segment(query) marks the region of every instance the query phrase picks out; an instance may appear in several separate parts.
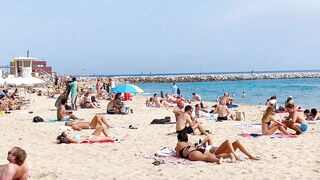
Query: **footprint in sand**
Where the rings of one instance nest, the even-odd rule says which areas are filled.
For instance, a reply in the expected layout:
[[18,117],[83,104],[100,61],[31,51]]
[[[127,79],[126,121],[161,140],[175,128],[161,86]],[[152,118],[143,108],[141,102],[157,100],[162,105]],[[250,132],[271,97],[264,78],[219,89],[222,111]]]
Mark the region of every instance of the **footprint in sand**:
[[35,177],[35,179],[48,180],[52,180],[57,179],[58,176],[54,173],[52,172],[43,172],[45,173],[40,173],[39,175]]

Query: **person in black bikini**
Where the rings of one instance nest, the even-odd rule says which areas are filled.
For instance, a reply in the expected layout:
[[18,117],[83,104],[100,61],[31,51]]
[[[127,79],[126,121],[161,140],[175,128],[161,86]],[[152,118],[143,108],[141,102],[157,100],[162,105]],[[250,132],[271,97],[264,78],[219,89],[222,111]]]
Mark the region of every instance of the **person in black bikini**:
[[[211,144],[213,144],[213,140],[211,136],[209,135],[201,142],[195,146],[192,143],[188,142],[188,137],[186,133],[179,133],[178,136],[178,142],[176,148],[176,156],[185,158],[194,161],[201,161],[221,163],[223,157],[224,158],[230,158],[233,163],[237,162],[237,160],[240,160],[239,156],[234,152],[239,149],[242,153],[246,155],[249,159],[253,160],[257,160],[261,159],[252,155],[249,152],[245,147],[239,140],[232,142],[228,140],[224,141],[221,145],[216,147]],[[207,144],[208,143],[207,149],[202,147]],[[217,158],[218,159],[220,160],[217,162]],[[196,152],[198,153],[193,153]]]
[[[266,110],[262,118],[262,135],[272,135],[275,131],[279,130],[286,135],[290,135],[289,134],[286,130],[286,125],[281,122],[276,120],[275,117],[275,106],[269,106]],[[271,124],[271,122],[272,121],[275,123]]]
[[216,155],[210,153],[205,151],[204,149],[200,149],[195,146],[190,142],[188,142],[188,135],[185,133],[179,133],[177,137],[178,138],[178,142],[175,149],[176,151],[176,156],[179,157],[188,159],[192,161],[203,161],[207,162],[216,163],[220,164],[222,161],[222,156],[221,158],[217,158]]

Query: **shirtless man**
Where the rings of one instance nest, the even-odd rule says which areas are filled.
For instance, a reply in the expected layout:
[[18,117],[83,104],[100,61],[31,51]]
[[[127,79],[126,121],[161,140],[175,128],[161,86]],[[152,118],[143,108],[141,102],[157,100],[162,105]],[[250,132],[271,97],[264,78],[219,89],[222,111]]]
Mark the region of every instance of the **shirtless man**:
[[61,103],[58,107],[57,112],[57,119],[61,121],[66,121],[71,119],[73,120],[77,120],[78,118],[74,115],[66,110],[65,106],[67,101],[67,99],[63,99],[62,98]]
[[95,115],[91,121],[92,122],[80,122],[76,123],[70,122],[66,122],[65,125],[68,126],[72,127],[72,129],[79,131],[81,131],[83,129],[95,129],[99,127],[99,125],[102,126],[106,126],[108,128],[112,127],[110,123],[108,121],[106,117],[99,115]]
[[174,109],[173,112],[175,114],[175,118],[177,122],[179,116],[183,113],[184,113],[183,107],[184,109],[184,105],[183,101],[180,101]]
[[226,104],[226,99],[221,99],[219,102],[219,106],[218,104],[215,110],[215,113],[218,113],[218,117],[217,119],[218,121],[227,120],[232,120],[234,119],[234,115],[233,115],[232,111],[229,110]]
[[293,104],[288,104],[286,107],[286,109],[289,113],[289,115],[283,122],[286,126],[296,131],[297,136],[298,135],[302,133],[307,131],[308,128],[307,121],[306,121],[302,112],[297,112]]
[[196,122],[191,119],[191,115],[193,110],[191,106],[189,105],[188,104],[185,108],[185,112],[181,113],[178,117],[177,121],[176,122],[176,132],[179,133],[184,133],[191,134],[191,133],[195,134],[195,130],[197,129],[204,135],[208,135],[208,133],[207,133],[202,125]]
[[8,153],[7,159],[9,162],[8,164],[0,165],[0,179],[3,180],[24,180],[28,179],[28,174],[29,170],[28,166],[25,162],[25,160],[27,156],[26,152],[22,149],[18,147],[13,147]]
[[109,102],[107,106],[107,114],[119,114],[121,113],[120,109],[122,108],[122,104],[120,96],[121,96],[121,93],[117,93],[114,99]]

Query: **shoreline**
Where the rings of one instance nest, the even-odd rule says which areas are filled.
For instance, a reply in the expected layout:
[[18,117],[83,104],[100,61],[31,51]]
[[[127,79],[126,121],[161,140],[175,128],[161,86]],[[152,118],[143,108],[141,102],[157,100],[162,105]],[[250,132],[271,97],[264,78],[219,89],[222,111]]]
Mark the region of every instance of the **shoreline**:
[[234,81],[247,80],[270,79],[290,79],[313,78],[320,78],[320,73],[316,72],[312,73],[308,72],[303,72],[299,73],[262,73],[256,74],[258,73],[235,74],[221,74],[199,75],[177,75],[155,76],[120,76],[108,77],[113,79],[117,82],[122,83],[126,82],[129,83],[159,83],[182,82],[198,82],[221,81]]

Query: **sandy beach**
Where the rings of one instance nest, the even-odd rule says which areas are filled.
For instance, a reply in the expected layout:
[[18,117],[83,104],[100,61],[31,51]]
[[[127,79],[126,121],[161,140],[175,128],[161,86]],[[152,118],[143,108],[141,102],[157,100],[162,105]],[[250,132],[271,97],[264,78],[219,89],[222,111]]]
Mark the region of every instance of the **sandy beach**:
[[[110,129],[111,134],[119,138],[128,134],[127,139],[119,143],[87,144],[56,144],[55,139],[59,133],[62,122],[52,123],[32,123],[32,118],[37,115],[47,120],[56,118],[56,109],[54,105],[55,99],[39,96],[32,96],[34,102],[25,109],[0,116],[1,137],[0,156],[0,164],[7,163],[6,156],[9,149],[15,146],[21,147],[27,151],[28,156],[26,161],[30,167],[30,179],[320,179],[320,161],[319,124],[310,124],[308,132],[296,138],[271,138],[267,137],[255,138],[242,137],[237,134],[243,132],[261,133],[261,128],[246,126],[253,123],[260,123],[265,106],[256,106],[240,105],[237,111],[243,111],[246,115],[245,121],[215,122],[211,120],[203,120],[203,125],[212,132],[212,136],[216,145],[218,145],[227,139],[234,140],[240,139],[253,154],[262,158],[258,161],[244,160],[237,163],[230,163],[227,159],[220,165],[201,162],[191,162],[187,164],[167,163],[156,166],[152,164],[154,160],[146,157],[151,156],[164,147],[174,148],[176,144],[175,124],[157,125],[149,124],[153,119],[168,116],[174,121],[173,108],[144,108],[145,96],[135,96],[132,101],[125,102],[133,109],[133,114],[125,115],[105,115],[116,128]],[[73,113],[89,122],[96,113],[104,113],[108,101],[102,100],[102,109],[79,109]],[[84,130],[79,132],[73,130],[72,134],[90,135],[93,130]],[[191,143],[205,137],[198,135],[189,136]],[[139,129],[128,129],[129,125],[133,125]],[[32,115],[27,111],[33,111]]]

